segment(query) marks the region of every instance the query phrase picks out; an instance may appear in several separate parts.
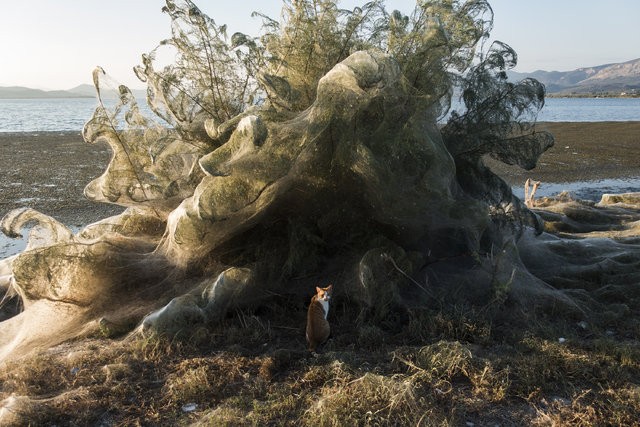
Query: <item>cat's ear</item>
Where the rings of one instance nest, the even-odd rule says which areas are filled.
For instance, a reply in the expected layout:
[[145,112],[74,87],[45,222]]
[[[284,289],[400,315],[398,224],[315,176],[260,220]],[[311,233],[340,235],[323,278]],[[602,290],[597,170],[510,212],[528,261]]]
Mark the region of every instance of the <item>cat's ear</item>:
[[326,291],[330,293],[332,292],[332,286],[331,284],[326,288],[325,289]]
[[323,289],[317,286],[316,287],[316,293],[318,293],[319,295],[319,293],[323,292]]

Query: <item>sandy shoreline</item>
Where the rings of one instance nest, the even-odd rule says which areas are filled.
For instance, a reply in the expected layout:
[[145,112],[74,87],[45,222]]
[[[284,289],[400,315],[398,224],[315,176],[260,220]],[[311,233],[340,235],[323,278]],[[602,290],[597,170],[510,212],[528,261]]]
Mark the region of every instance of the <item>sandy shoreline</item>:
[[0,217],[15,208],[30,207],[55,218],[69,226],[78,227],[121,212],[122,208],[117,206],[92,202],[86,199],[83,194],[84,187],[91,181],[103,173],[111,156],[109,148],[105,145],[91,145],[83,141],[80,132],[30,132],[28,133],[0,133]]
[[[102,174],[110,158],[110,149],[105,145],[93,146],[83,141],[80,132],[29,132],[25,133],[0,133],[0,218],[14,208],[30,207],[55,218],[67,225],[77,229],[85,225],[119,213],[124,209],[118,206],[92,202],[84,198],[83,189],[92,180]],[[537,129],[551,131],[556,137],[556,145],[543,155],[537,168],[529,172],[487,159],[490,167],[516,188],[520,188],[528,177],[543,182],[540,192],[562,190],[564,186],[548,184],[618,179],[628,180],[630,187],[623,190],[640,191],[633,186],[640,181],[640,122],[612,122],[574,123],[539,123]],[[0,259],[16,251],[15,244],[0,235]],[[601,191],[594,187],[594,192]]]
[[569,183],[579,181],[594,181],[612,179],[640,178],[640,122],[546,122],[537,124],[536,130],[551,132],[555,138],[555,145],[542,155],[536,168],[528,172],[514,166],[510,166],[488,159],[487,164],[511,185],[521,185],[529,178],[546,183]]

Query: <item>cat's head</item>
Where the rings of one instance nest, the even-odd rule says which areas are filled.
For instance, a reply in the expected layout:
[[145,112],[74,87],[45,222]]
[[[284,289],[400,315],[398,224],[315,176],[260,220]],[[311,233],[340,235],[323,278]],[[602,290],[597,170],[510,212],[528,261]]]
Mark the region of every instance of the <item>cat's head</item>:
[[328,285],[330,286],[324,288],[318,287],[316,287],[317,297],[318,300],[328,301],[331,299],[332,289],[332,285]]

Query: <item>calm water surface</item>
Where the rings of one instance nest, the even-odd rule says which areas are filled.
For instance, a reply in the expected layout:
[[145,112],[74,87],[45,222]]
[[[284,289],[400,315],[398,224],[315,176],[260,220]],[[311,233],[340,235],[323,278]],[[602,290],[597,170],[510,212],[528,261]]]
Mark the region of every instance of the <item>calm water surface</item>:
[[[0,132],[66,131],[80,131],[85,123],[91,116],[97,104],[97,100],[90,98],[80,99],[56,99],[0,100]],[[620,121],[640,121],[640,98],[548,98],[544,107],[539,115],[538,120],[556,122],[564,121],[573,122]],[[154,117],[143,100],[138,100],[144,114],[150,117]]]
[[538,121],[561,122],[588,122],[611,121],[640,121],[640,98],[546,98],[545,104],[538,117]]
[[[546,98],[544,106],[538,116],[538,121],[555,122],[590,122],[613,121],[640,121],[640,98]],[[452,109],[461,109],[462,104],[455,100],[452,104]]]
[[7,132],[52,131],[65,131],[72,130],[77,131],[81,130],[84,124],[91,116],[97,104],[96,99],[86,98],[80,99],[56,99],[0,100],[0,131]]
[[[72,98],[70,99],[36,99],[0,100],[0,132],[69,131],[81,131],[84,125],[91,117],[98,104],[96,99],[90,98]],[[145,100],[138,100],[142,112],[149,117],[154,117],[146,105]],[[106,99],[107,106],[115,101]]]

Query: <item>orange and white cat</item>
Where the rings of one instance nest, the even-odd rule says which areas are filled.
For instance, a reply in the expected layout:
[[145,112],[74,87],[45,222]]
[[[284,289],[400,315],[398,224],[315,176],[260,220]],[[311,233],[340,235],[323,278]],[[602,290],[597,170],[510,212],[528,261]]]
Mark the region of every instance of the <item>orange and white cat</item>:
[[318,346],[326,342],[330,334],[330,326],[327,320],[327,316],[329,311],[329,303],[331,299],[332,289],[332,284],[325,288],[316,287],[316,294],[312,298],[308,309],[306,331],[306,338],[309,345],[309,351],[315,352]]

